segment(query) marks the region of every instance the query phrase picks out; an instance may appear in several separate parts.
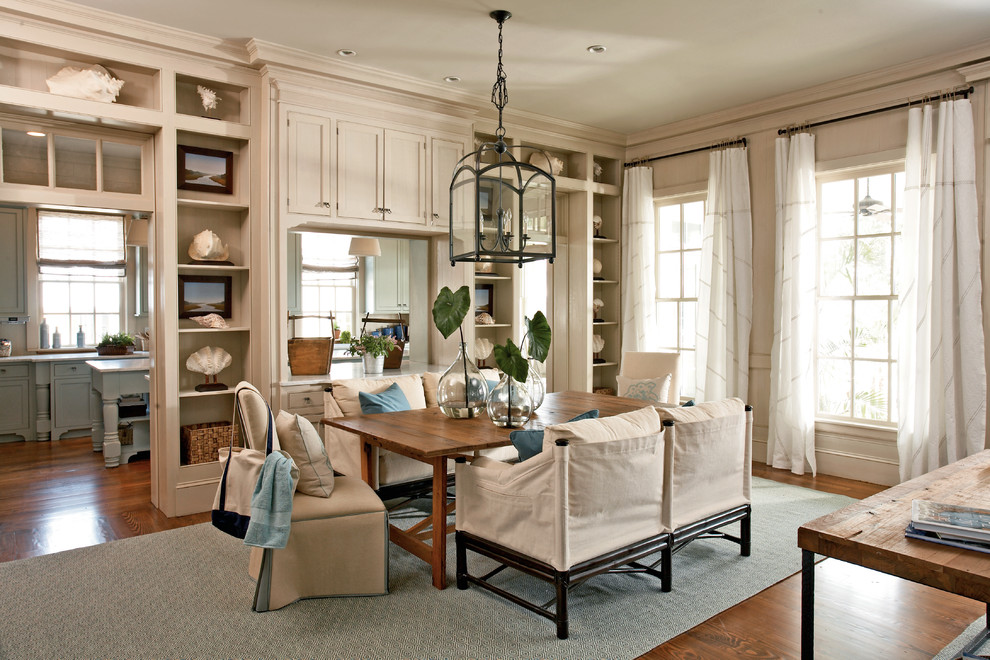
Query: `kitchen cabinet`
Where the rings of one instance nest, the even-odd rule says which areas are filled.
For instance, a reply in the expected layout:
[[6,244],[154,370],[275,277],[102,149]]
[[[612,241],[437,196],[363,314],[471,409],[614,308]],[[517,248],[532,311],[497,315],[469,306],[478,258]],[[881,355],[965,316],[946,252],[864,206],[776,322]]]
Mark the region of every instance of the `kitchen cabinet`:
[[292,110],[286,112],[287,147],[286,154],[287,212],[311,215],[330,216],[332,211],[331,188],[332,173],[331,130],[331,118]]
[[33,438],[33,428],[31,414],[31,390],[30,367],[29,363],[8,363],[0,366],[0,401],[4,401],[3,411],[0,415],[0,436],[9,435],[21,435],[25,440]]
[[82,361],[53,363],[53,374],[51,386],[52,400],[52,439],[58,440],[63,433],[74,430],[83,430],[91,428],[90,392],[92,387],[89,367]]
[[342,217],[426,225],[426,135],[344,121],[337,122],[337,216]]
[[382,255],[375,258],[374,269],[374,298],[376,314],[409,312],[409,241],[405,239],[379,239]]
[[431,143],[432,166],[431,171],[432,212],[430,218],[431,225],[435,227],[449,227],[450,195],[450,185],[454,169],[460,160],[465,154],[464,142],[439,138],[432,138]]
[[3,284],[0,288],[0,316],[19,316],[27,314],[25,270],[25,210],[20,208],[0,208],[0,280]]

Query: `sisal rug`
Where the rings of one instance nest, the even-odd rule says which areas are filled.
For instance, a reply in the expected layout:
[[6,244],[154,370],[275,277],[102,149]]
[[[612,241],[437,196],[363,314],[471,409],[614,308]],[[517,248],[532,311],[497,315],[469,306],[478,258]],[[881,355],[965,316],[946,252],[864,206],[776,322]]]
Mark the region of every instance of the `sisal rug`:
[[[395,546],[390,547],[390,592],[387,596],[304,600],[269,614],[250,611],[255,585],[247,574],[248,548],[239,541],[204,524],[38,557],[0,564],[0,658],[201,658],[205,657],[306,658],[634,658],[801,569],[795,531],[803,523],[853,502],[848,498],[754,478],[752,557],[739,557],[737,545],[713,540],[697,541],[674,557],[673,592],[660,593],[658,580],[635,574],[598,576],[573,592],[569,601],[570,639],[557,640],[553,623],[479,589],[438,591],[431,586],[429,566]],[[520,589],[545,589],[538,581],[521,576],[506,576]],[[453,584],[453,538],[447,570]]]

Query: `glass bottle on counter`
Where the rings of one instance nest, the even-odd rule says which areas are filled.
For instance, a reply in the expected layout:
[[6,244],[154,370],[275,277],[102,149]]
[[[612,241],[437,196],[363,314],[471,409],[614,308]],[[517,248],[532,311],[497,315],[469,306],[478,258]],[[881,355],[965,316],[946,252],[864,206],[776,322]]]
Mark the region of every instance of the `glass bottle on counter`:
[[61,337],[57,326],[56,326],[52,336],[51,348],[56,349],[61,348]]

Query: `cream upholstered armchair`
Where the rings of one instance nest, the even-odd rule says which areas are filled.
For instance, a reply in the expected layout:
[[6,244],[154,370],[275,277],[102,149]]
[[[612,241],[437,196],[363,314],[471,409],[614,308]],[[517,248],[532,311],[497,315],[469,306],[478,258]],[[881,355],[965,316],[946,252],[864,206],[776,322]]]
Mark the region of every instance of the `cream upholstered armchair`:
[[[751,470],[753,410],[736,397],[689,407],[663,407],[657,409],[664,426],[665,445],[662,518],[663,528],[671,533],[671,542],[665,553],[675,553],[693,540],[701,538],[723,538],[739,544],[741,556],[749,556],[751,544]],[[739,536],[724,532],[723,528],[739,521]],[[665,576],[672,581],[672,560]]]
[[[609,417],[547,426],[541,454],[514,465],[480,457],[470,464],[459,458],[456,468],[456,569],[458,589],[467,589],[469,583],[476,584],[556,622],[558,638],[568,637],[567,591],[595,575],[629,565],[623,572],[638,571],[662,578],[664,573],[637,561],[667,548],[668,536],[662,526],[664,448],[662,427],[655,408],[645,407],[637,411]],[[466,557],[469,550],[555,585],[556,607],[538,605],[506,590],[492,579],[500,569],[479,577],[469,573]]]
[[[361,477],[333,476],[327,497],[309,495],[297,490],[293,496],[290,528],[287,545],[280,549],[253,547],[250,554],[249,574],[258,581],[253,609],[260,612],[277,609],[303,598],[343,595],[375,595],[388,593],[388,523],[386,509],[377,495]],[[264,451],[269,423],[275,433],[276,421],[267,402],[254,387],[242,382],[235,391],[236,412],[235,422],[240,425],[247,447]],[[297,464],[305,462],[290,449],[290,444],[298,444],[303,438],[287,438],[285,434],[296,432],[291,428],[296,416],[291,416],[287,430],[281,415],[278,428],[282,449],[288,450]],[[309,447],[315,442],[319,448],[323,443],[314,429]]]
[[[628,396],[649,400],[658,403],[679,404],[679,373],[680,355],[676,353],[654,352],[630,352],[623,353],[619,374],[617,378],[618,396]],[[671,377],[665,396],[663,390],[667,374]]]

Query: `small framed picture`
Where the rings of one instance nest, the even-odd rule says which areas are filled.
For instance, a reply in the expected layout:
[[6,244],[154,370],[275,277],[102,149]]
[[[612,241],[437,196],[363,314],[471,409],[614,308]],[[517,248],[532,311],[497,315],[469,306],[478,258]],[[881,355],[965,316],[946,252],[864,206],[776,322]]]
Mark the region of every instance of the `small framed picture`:
[[232,288],[232,278],[228,276],[214,276],[178,275],[179,289],[179,318],[190,318],[215,313],[224,318],[231,318],[232,312],[231,292]]
[[233,158],[233,152],[183,145],[178,145],[177,164],[178,189],[227,194],[232,194],[233,190],[232,186],[233,174],[232,168]]
[[493,284],[477,284],[475,287],[475,314],[487,313],[494,318],[493,293]]

